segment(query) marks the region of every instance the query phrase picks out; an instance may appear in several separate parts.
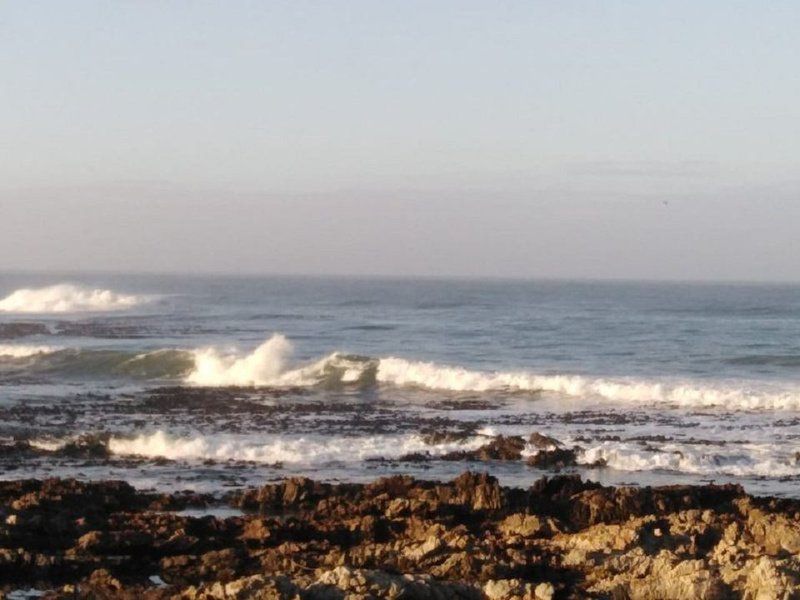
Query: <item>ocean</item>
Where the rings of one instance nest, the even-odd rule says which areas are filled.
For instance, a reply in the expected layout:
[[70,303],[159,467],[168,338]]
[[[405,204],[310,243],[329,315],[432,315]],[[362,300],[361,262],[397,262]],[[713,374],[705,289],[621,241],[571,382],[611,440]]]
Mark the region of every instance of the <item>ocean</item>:
[[399,472],[430,479],[450,478],[468,468],[492,473],[507,485],[526,485],[550,471],[525,464],[538,448],[527,443],[521,460],[469,462],[441,459],[451,453],[479,448],[495,435],[548,435],[575,452],[577,464],[560,469],[606,484],[657,485],[675,483],[736,482],[753,493],[800,497],[800,287],[790,285],[606,282],[47,274],[0,274],[0,479],[59,476],[86,479],[124,479],[141,488],[215,490],[253,485],[297,474],[330,481],[364,481]]

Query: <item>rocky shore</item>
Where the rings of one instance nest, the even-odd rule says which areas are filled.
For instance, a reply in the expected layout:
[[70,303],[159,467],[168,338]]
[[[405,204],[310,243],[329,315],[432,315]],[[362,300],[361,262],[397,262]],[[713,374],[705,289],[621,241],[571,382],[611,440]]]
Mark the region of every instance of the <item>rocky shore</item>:
[[756,600],[796,598],[800,592],[800,501],[750,497],[738,486],[605,487],[568,475],[538,479],[527,489],[503,487],[490,475],[467,472],[452,481],[440,483],[401,477],[384,478],[369,484],[331,484],[296,478],[219,497],[191,493],[161,494],[139,491],[120,481],[86,482],[65,479],[0,481],[0,589],[10,597],[187,599],[299,598],[304,599],[371,598],[531,598],[695,599],[740,598]]

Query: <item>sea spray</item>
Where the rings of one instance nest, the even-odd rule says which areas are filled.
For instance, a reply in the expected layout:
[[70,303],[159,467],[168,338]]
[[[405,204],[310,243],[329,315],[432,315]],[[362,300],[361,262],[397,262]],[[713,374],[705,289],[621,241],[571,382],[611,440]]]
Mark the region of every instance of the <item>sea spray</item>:
[[68,284],[59,284],[40,288],[27,288],[17,289],[0,301],[0,312],[21,313],[39,313],[43,314],[54,313],[93,312],[118,311],[131,308],[146,302],[149,298],[142,296],[118,293],[107,289],[94,289]]

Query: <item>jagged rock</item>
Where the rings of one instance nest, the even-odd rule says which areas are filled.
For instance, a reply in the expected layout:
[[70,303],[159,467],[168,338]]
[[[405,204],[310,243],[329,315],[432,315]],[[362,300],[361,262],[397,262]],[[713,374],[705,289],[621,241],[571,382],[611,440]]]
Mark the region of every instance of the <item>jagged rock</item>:
[[730,589],[726,586],[717,573],[701,560],[677,560],[666,551],[653,558],[645,555],[638,555],[627,563],[628,570],[618,575],[613,579],[595,588],[598,592],[604,589],[612,592],[615,597],[629,598],[631,600],[653,600],[663,598],[674,600],[722,600],[730,598]]
[[534,431],[529,437],[528,443],[532,446],[540,450],[550,450],[555,449],[561,446],[560,442],[554,438]]
[[498,526],[499,531],[506,536],[541,537],[548,536],[552,531],[550,523],[535,515],[529,515],[518,513],[505,518]]
[[555,594],[555,588],[550,582],[544,582],[537,585],[534,590],[534,598],[537,600],[552,600]]
[[743,597],[744,600],[790,600],[800,596],[800,575],[797,562],[792,566],[787,565],[787,561],[778,561],[770,557],[763,556],[754,560],[748,565]]
[[763,510],[753,507],[751,502],[745,499],[737,503],[737,507],[747,520],[747,527],[755,542],[764,547],[766,553],[773,556],[784,552],[795,555],[800,554],[800,528],[796,520],[790,520],[787,516],[780,514],[766,514]]
[[528,457],[526,463],[530,466],[545,469],[559,469],[576,465],[577,458],[575,449],[553,448],[555,449],[543,449],[536,453]]
[[245,540],[250,540],[262,543],[269,539],[271,537],[269,520],[261,518],[255,518],[248,521],[245,525],[241,534],[241,538]]
[[[304,591],[303,596],[311,600],[325,600],[343,598],[412,598],[422,600],[481,599],[480,589],[461,583],[437,581],[426,575],[397,575],[375,570],[350,569],[341,566],[324,573],[310,586]],[[343,596],[336,592],[345,592]]]
[[475,510],[496,510],[501,508],[501,492],[497,479],[487,474],[478,474],[467,472],[456,478],[453,482],[456,494],[450,497],[451,502],[468,506]]
[[521,436],[498,436],[488,444],[476,450],[474,454],[478,460],[519,460],[526,444]]
[[494,438],[486,444],[475,450],[462,450],[456,451],[443,455],[440,459],[448,461],[478,461],[501,460],[520,460],[525,446],[525,442],[523,438],[519,436],[510,436],[506,437],[501,435]]
[[531,598],[535,600],[594,597],[621,599],[691,598],[764,600],[797,598],[800,573],[800,501],[748,497],[739,486],[604,487],[572,475],[538,479],[527,490],[501,487],[496,477],[468,472],[449,482],[420,481],[407,476],[386,477],[367,484],[328,484],[298,477],[232,495],[231,502],[252,512],[227,518],[191,517],[170,512],[189,503],[203,504],[208,499],[192,494],[152,494],[138,491],[121,482],[84,483],[71,480],[0,481],[0,581],[18,587],[50,587],[46,599],[129,598],[133,600],[263,598],[302,600],[320,598]]
[[218,582],[208,585],[199,587],[191,586],[177,596],[178,600],[292,600],[299,597],[300,590],[288,577],[268,577],[261,575],[253,575],[226,583]]

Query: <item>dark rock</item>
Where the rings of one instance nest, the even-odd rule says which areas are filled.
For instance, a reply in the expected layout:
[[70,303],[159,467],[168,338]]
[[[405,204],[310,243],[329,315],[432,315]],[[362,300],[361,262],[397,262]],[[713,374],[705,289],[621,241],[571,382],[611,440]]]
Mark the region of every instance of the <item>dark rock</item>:
[[545,469],[559,469],[576,465],[576,449],[571,449],[558,448],[550,450],[544,449],[529,457],[526,462],[530,466]]
[[469,461],[510,460],[521,460],[521,454],[525,447],[525,443],[522,437],[518,436],[497,436],[488,443],[475,450],[469,451],[457,451],[446,454],[442,456],[442,460],[453,461],[458,461],[462,460]]
[[537,449],[544,450],[561,447],[561,443],[557,440],[549,436],[534,432],[529,437],[528,443]]
[[787,499],[751,498],[738,486],[603,487],[574,475],[542,478],[527,489],[503,488],[492,475],[466,472],[450,482],[421,481],[407,476],[386,477],[367,484],[330,484],[297,477],[236,494],[232,502],[261,513],[219,519],[211,516],[195,518],[169,512],[169,508],[211,502],[204,495],[139,493],[124,482],[80,482],[72,480],[0,481],[0,581],[15,588],[49,589],[46,599],[99,598],[163,599],[404,597],[417,598],[722,598],[789,597],[797,590],[800,544],[800,502]]

